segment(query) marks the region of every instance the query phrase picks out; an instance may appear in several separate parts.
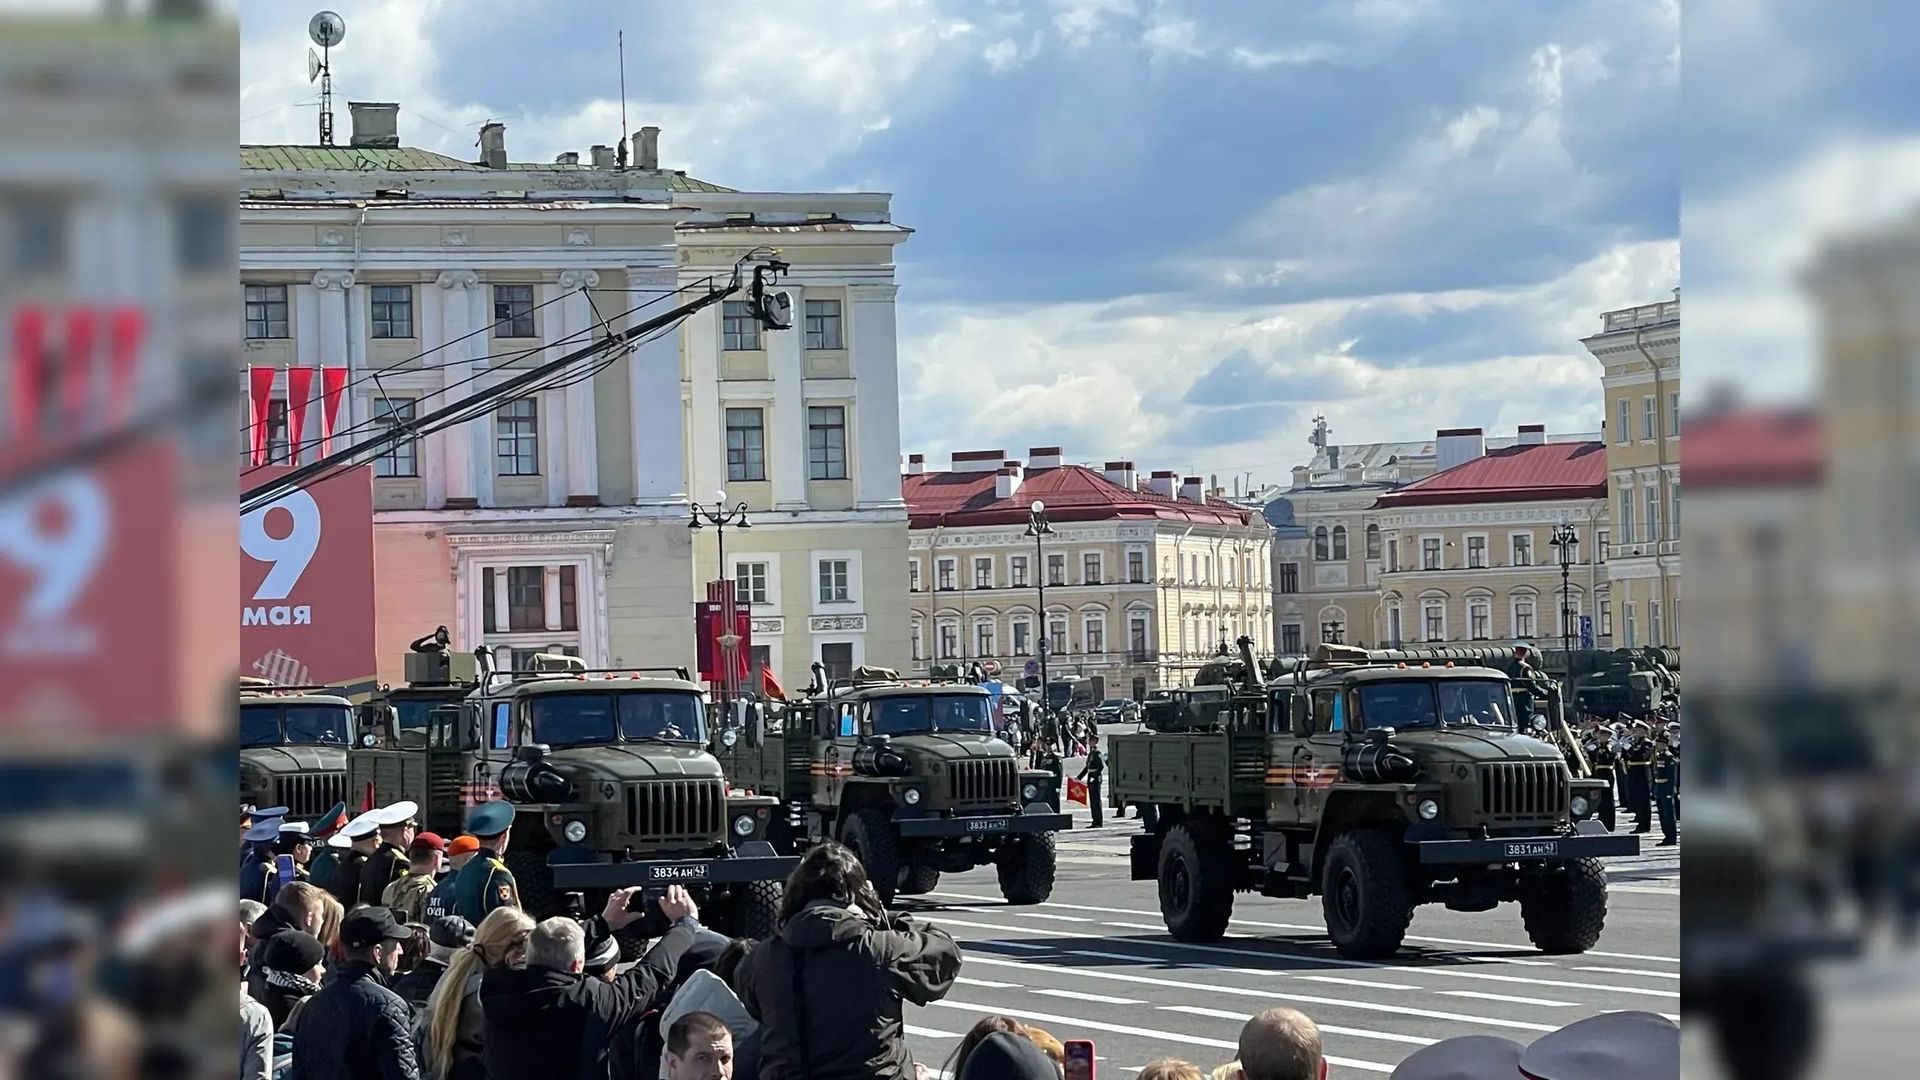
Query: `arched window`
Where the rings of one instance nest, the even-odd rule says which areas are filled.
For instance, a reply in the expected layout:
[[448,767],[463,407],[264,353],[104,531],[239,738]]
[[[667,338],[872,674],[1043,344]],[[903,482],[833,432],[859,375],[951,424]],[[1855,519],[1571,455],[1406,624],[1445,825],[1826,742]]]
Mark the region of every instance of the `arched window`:
[[1335,526],[1332,533],[1332,559],[1336,561],[1348,559],[1348,535],[1345,526]]
[[1314,537],[1314,558],[1318,561],[1324,561],[1329,558],[1328,531],[1325,525],[1315,528]]
[[1366,526],[1365,536],[1366,554],[1367,559],[1377,559],[1381,557],[1381,537],[1379,527],[1373,523]]

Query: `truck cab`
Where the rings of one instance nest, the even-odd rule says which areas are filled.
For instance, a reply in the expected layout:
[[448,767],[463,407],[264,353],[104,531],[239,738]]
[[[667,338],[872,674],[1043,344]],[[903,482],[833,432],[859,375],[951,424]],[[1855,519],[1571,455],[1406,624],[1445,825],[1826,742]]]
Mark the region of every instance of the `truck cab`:
[[282,686],[250,677],[242,680],[239,699],[240,800],[243,805],[284,806],[296,818],[319,814],[347,798],[347,753],[356,736],[353,708],[342,689],[319,686]]

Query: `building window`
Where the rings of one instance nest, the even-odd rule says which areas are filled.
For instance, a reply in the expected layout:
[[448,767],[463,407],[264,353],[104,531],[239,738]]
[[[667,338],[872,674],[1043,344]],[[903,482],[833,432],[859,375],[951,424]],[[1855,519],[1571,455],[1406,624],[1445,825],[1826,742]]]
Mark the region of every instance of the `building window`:
[[[374,473],[376,477],[418,477],[417,438],[403,437],[389,444],[374,461]],[[406,428],[415,421],[417,404],[415,400],[406,398],[398,399],[382,397],[372,401],[371,425],[377,434],[384,435],[396,428]]]
[[843,480],[847,478],[846,459],[846,431],[845,410],[844,406],[814,406],[808,408],[809,440],[809,478],[813,480]]
[[1491,605],[1485,600],[1469,601],[1468,607],[1471,639],[1478,641],[1488,640],[1491,636]]
[[1387,540],[1387,572],[1394,572],[1398,570],[1398,547],[1397,538]]
[[1149,659],[1148,624],[1144,617],[1130,617],[1128,631],[1128,646],[1131,660],[1135,662],[1143,662]]
[[266,424],[266,464],[294,464],[295,457],[290,441],[288,418],[288,404],[285,399],[273,398],[268,401]]
[[1344,644],[1344,622],[1338,619],[1324,620],[1321,625],[1321,642],[1328,644]]
[[376,339],[408,339],[414,337],[413,320],[413,286],[399,285],[371,285],[371,336]]
[[1381,534],[1378,526],[1374,524],[1368,524],[1365,529],[1366,558],[1371,559],[1377,559],[1381,557]]
[[1315,528],[1314,537],[1314,557],[1316,561],[1326,561],[1330,558],[1329,549],[1329,535],[1326,526],[1320,526]]
[[1648,600],[1648,622],[1649,642],[1650,646],[1659,646],[1663,644],[1662,607],[1660,601]]
[[1100,584],[1102,579],[1101,555],[1095,553],[1083,554],[1083,584],[1091,585]]
[[1650,441],[1656,438],[1656,427],[1657,421],[1656,400],[1651,394],[1643,397],[1642,439]]
[[919,559],[909,559],[909,588],[911,593],[917,593],[921,591],[921,565]]
[[1018,588],[1028,586],[1028,564],[1026,556],[1014,556],[1009,558],[1009,570],[1010,586]]
[[846,642],[823,642],[820,647],[820,658],[828,680],[850,680],[853,670],[853,644]]
[[1603,565],[1607,560],[1610,543],[1610,533],[1606,530],[1601,530],[1596,532],[1596,542],[1594,554],[1595,561]]
[[1512,550],[1512,565],[1518,567],[1532,566],[1532,533],[1518,533],[1511,536]]
[[1529,598],[1514,599],[1513,605],[1514,629],[1516,636],[1525,639],[1536,635],[1536,612],[1534,599]]
[[817,300],[809,299],[804,302],[804,321],[805,349],[814,351],[843,349],[842,321],[841,304],[839,300]]
[[1423,601],[1422,608],[1425,640],[1429,642],[1445,641],[1445,608],[1443,602],[1436,600]]
[[924,626],[919,620],[915,620],[912,625],[911,642],[911,659],[917,662],[925,659],[923,638]]
[[235,213],[231,201],[214,196],[188,195],[177,200],[174,207],[176,255],[180,267],[187,271],[210,271],[231,268],[234,255],[233,228]]
[[1281,628],[1281,652],[1289,654],[1298,654],[1303,652],[1302,633],[1302,626],[1297,623],[1284,623]]
[[1598,634],[1604,637],[1611,637],[1613,631],[1612,622],[1612,604],[1610,600],[1603,599],[1598,602],[1599,623]]
[[1286,562],[1279,565],[1279,591],[1284,594],[1297,594],[1300,590],[1300,568],[1298,563],[1292,562]]
[[975,655],[979,657],[992,657],[996,655],[995,648],[995,627],[991,621],[981,621],[975,623]]
[[956,560],[952,558],[941,558],[936,561],[936,591],[951,591],[955,588]]
[[1680,394],[1676,391],[1669,391],[1667,395],[1668,401],[1668,438],[1677,438],[1680,434]]
[[768,573],[768,563],[759,561],[735,563],[736,598],[740,601],[753,605],[768,605],[767,585]]
[[493,286],[494,336],[505,338],[532,338],[538,336],[534,315],[534,286],[530,284],[498,284]]
[[1346,560],[1349,556],[1348,537],[1347,529],[1343,526],[1334,526],[1332,533],[1332,558],[1336,561]]
[[1066,585],[1065,576],[1065,555],[1049,553],[1047,557],[1047,585],[1052,586],[1062,586]]
[[1486,555],[1486,538],[1482,536],[1470,536],[1466,538],[1467,552],[1467,567],[1472,568],[1486,568],[1487,564]]
[[818,565],[819,600],[823,603],[849,602],[849,564],[847,560],[821,560]]
[[745,301],[724,301],[722,317],[723,339],[723,351],[758,351],[761,347],[760,324],[751,311],[749,303]]
[[[56,198],[45,196],[16,195],[9,200],[12,204],[12,228],[11,265],[24,276],[56,273],[65,268],[67,260],[67,215],[65,206]],[[231,246],[222,251],[225,257],[231,257]]]
[[1645,491],[1645,534],[1649,543],[1657,542],[1662,536],[1660,525],[1660,505],[1657,487],[1648,486]]
[[1633,543],[1635,539],[1634,516],[1634,498],[1633,491],[1630,487],[1622,486],[1619,494],[1620,506],[1619,527],[1623,543]]
[[1066,621],[1063,616],[1049,617],[1047,635],[1049,642],[1048,647],[1051,655],[1063,655],[1069,653],[1069,646]]
[[1140,551],[1128,551],[1127,556],[1127,582],[1132,583],[1145,583],[1145,553]]
[[[502,633],[549,630],[572,632],[578,631],[577,568],[571,564],[554,567],[536,566],[485,567],[482,572],[483,614],[486,627],[492,632]],[[550,577],[556,586],[553,597],[554,625],[550,625],[548,616],[549,598],[547,589]],[[499,623],[499,606],[503,590],[506,607],[507,625]]]
[[247,285],[243,288],[245,320],[245,337],[250,340],[273,340],[289,338],[289,323],[287,285]]
[[1677,477],[1669,480],[1669,503],[1670,507],[1668,525],[1668,538],[1677,541],[1680,537],[1680,482]]
[[1616,422],[1615,441],[1619,444],[1629,444],[1631,440],[1631,404],[1629,398],[1623,397],[1616,401]]
[[1421,542],[1422,546],[1422,568],[1428,570],[1442,569],[1442,557],[1441,540],[1437,538],[1423,538]]
[[1031,624],[1026,618],[1015,618],[1010,623],[1010,627],[1012,646],[1012,655],[1017,656],[1027,656],[1031,654]]
[[973,562],[973,588],[978,589],[992,589],[992,559],[988,557],[974,557]]
[[534,476],[539,474],[538,431],[538,404],[535,398],[520,398],[506,403],[496,413],[496,453],[499,474],[505,476]]
[[1387,608],[1387,639],[1391,647],[1399,648],[1403,641],[1402,624],[1402,612],[1398,602],[1393,602]]
[[1630,647],[1638,646],[1635,602],[1626,600],[1623,605],[1625,644]]
[[1083,642],[1086,653],[1097,655],[1105,653],[1104,626],[1104,618],[1098,617],[1089,617],[1083,624]]
[[951,622],[940,622],[937,628],[937,658],[943,660],[951,660],[957,656],[959,647],[958,642],[959,637],[958,626]]
[[766,480],[764,456],[764,411],[759,408],[726,408],[725,413],[727,465],[728,481],[762,481]]

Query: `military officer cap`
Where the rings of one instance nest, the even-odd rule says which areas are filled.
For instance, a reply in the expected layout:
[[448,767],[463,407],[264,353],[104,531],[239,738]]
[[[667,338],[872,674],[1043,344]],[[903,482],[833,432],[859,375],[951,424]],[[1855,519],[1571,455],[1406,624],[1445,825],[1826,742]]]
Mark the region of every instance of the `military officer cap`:
[[1679,1080],[1680,1032],[1678,1025],[1654,1013],[1633,1011],[1600,1014],[1580,1020],[1534,1041],[1519,1061],[1520,1076],[1530,1080],[1607,1080],[1630,1076],[1640,1080]]
[[282,822],[279,827],[279,840],[285,844],[306,843],[311,843],[313,839],[309,823],[305,822]]
[[345,838],[347,842],[335,846],[351,846],[352,841],[367,838],[376,832],[378,825],[375,815],[378,811],[370,811],[357,816],[341,829],[336,838]]
[[346,805],[343,801],[337,803],[327,811],[317,816],[311,824],[311,833],[315,838],[324,839],[338,832],[348,821]]
[[280,834],[281,822],[274,818],[257,819],[255,824],[244,834],[243,839],[250,843],[264,843],[278,840]]
[[418,804],[409,800],[403,800],[371,811],[366,815],[379,827],[390,827],[402,825],[414,819],[418,812]]
[[285,818],[290,811],[288,807],[282,806],[256,807],[250,809],[250,816],[257,821],[266,818]]
[[1518,1043],[1498,1036],[1468,1035],[1444,1039],[1417,1051],[1405,1059],[1393,1070],[1390,1080],[1494,1080],[1519,1077],[1519,1065],[1526,1048]]
[[473,808],[468,814],[466,831],[478,838],[486,839],[502,835],[510,829],[515,813],[512,804],[502,801],[494,800],[481,803]]

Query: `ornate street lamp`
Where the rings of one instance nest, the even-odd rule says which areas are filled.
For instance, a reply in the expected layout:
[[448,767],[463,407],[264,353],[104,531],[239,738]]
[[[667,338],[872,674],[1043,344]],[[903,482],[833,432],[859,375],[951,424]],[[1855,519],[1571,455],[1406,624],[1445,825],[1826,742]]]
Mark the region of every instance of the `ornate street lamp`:
[[[1562,573],[1561,613],[1563,657],[1571,652],[1571,635],[1570,570],[1576,559],[1579,540],[1576,531],[1571,523],[1563,523],[1555,527],[1550,544],[1556,551],[1557,560]],[[1569,677],[1572,669],[1570,661],[1566,661]]]
[[727,494],[721,489],[711,511],[696,503],[690,503],[689,532],[698,532],[705,524],[717,528],[718,576],[722,584],[723,607],[722,616],[724,631],[716,641],[722,651],[722,672],[718,704],[723,718],[729,704],[737,674],[737,652],[741,639],[736,630],[735,583],[728,571],[724,556],[724,538],[726,526],[732,524],[741,529],[751,529],[747,506],[743,500],[730,509],[726,505]]
[[1047,516],[1044,502],[1036,499],[1030,506],[1029,524],[1025,534],[1034,538],[1036,547],[1035,580],[1038,597],[1038,629],[1037,648],[1039,656],[1042,716],[1049,705],[1048,685],[1048,655],[1051,649],[1049,621],[1045,607],[1046,570],[1043,547],[1043,538],[1052,532]]

